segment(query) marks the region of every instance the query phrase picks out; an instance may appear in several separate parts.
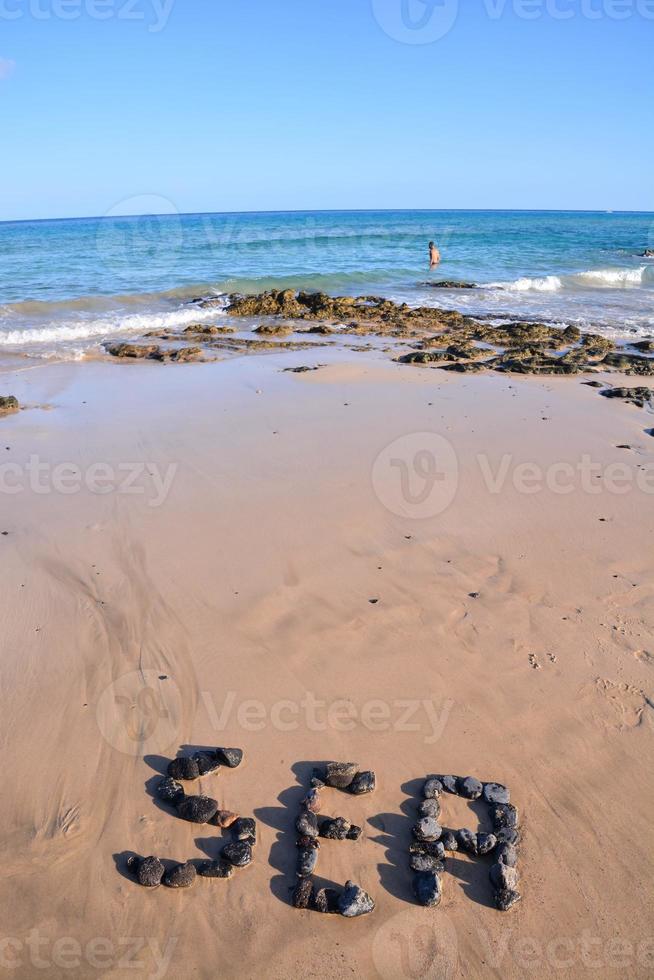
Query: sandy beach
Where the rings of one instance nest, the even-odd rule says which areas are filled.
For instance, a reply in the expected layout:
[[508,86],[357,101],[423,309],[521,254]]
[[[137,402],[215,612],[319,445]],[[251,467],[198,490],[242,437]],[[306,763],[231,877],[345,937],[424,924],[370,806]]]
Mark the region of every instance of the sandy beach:
[[[413,977],[649,977],[653,970],[651,768],[654,680],[654,441],[648,412],[603,397],[580,377],[463,376],[394,363],[374,352],[324,349],[189,365],[107,362],[4,366],[0,393],[16,395],[24,410],[0,419],[2,646],[0,698],[9,781],[1,799],[2,845],[3,969],[16,978],[48,977]],[[422,781],[431,773],[468,774],[508,785],[522,822],[521,902],[505,915],[493,907],[487,859],[448,858],[439,909],[421,909],[412,898],[408,848]],[[244,748],[243,765],[202,778],[199,790],[259,824],[255,863],[227,881],[199,880],[189,891],[139,888],[125,868],[130,853],[180,861],[217,856],[221,831],[180,821],[155,795],[156,782],[178,750],[220,745]],[[295,861],[294,819],[313,767],[328,760],[352,760],[377,772],[377,792],[357,799],[332,790],[327,809],[364,827],[361,841],[322,842],[318,876],[326,882],[358,881],[376,900],[376,912],[355,922],[291,908]],[[446,794],[442,824],[477,829],[482,808]],[[320,361],[320,370],[295,375],[282,369]],[[639,382],[611,375],[611,384]]]

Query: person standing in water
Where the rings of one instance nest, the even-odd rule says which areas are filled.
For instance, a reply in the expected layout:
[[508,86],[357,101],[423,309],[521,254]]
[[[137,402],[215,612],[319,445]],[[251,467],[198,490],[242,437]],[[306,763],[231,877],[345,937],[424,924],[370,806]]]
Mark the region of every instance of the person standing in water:
[[440,263],[441,259],[440,253],[434,242],[430,240],[429,245],[429,249],[430,267],[432,268],[436,266]]

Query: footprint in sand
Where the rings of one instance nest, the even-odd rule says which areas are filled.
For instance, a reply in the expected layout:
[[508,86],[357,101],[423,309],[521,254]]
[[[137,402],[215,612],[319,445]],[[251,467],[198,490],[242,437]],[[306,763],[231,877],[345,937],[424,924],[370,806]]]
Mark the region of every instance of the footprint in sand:
[[644,650],[639,650],[634,652],[634,657],[641,662],[649,666],[654,666],[654,656],[648,652]]
[[542,669],[542,666],[537,659],[534,653],[529,655],[529,663],[532,668],[536,670]]
[[642,724],[645,709],[654,707],[653,703],[643,691],[627,683],[617,683],[605,678],[597,678],[596,683],[597,690],[607,699],[614,712],[614,727],[621,731],[633,730]]

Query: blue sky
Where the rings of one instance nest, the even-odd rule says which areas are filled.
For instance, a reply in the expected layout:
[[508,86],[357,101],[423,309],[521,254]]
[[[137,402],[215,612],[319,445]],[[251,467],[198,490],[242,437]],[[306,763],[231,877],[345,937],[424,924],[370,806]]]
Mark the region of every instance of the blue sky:
[[354,208],[557,208],[654,210],[652,183],[654,0],[285,0],[283,0],[0,0],[0,123],[2,135],[0,219],[89,215],[134,211],[147,196],[146,210],[213,211]]

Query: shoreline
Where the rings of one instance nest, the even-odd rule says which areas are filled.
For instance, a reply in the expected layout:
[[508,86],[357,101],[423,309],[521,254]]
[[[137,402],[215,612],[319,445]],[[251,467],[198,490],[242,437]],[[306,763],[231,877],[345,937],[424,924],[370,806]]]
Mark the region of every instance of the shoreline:
[[[146,974],[220,976],[266,975],[402,975],[402,947],[432,922],[438,929],[441,976],[521,977],[532,962],[546,978],[594,975],[642,978],[651,974],[651,922],[646,902],[653,795],[643,779],[653,726],[654,576],[649,478],[654,464],[654,441],[644,433],[645,411],[599,397],[575,378],[418,370],[364,349],[358,354],[327,348],[323,369],[297,374],[282,370],[307,363],[306,351],[291,351],[190,365],[131,362],[127,376],[115,361],[47,364],[2,379],[30,409],[1,419],[5,464],[25,466],[37,455],[45,493],[30,485],[3,497],[0,580],[7,602],[1,705],[9,735],[5,753],[22,764],[2,802],[5,934],[22,943],[17,978],[34,975],[26,941],[36,927],[53,977],[69,975],[53,958],[57,939],[112,939],[114,975],[133,974],[118,959],[118,937],[144,940],[134,954]],[[442,770],[509,784],[525,830],[520,859],[523,901],[506,915],[494,910],[485,862],[457,854],[446,863],[443,901],[435,912],[415,905],[406,855],[419,781]],[[146,891],[125,875],[122,855],[131,851],[176,860],[215,857],[216,830],[192,826],[161,811],[148,795],[164,762],[182,746],[243,746],[243,767],[202,781],[203,790],[258,820],[260,838],[255,863],[232,881],[200,881],[189,892]],[[324,846],[319,867],[327,883],[355,879],[378,903],[374,914],[350,923],[291,908],[295,815],[310,764],[343,758],[377,771],[376,793],[333,804],[364,829],[362,841]],[[428,432],[454,449],[456,480],[448,468],[427,497],[414,461]],[[85,478],[100,463],[125,480],[125,465],[146,464],[130,485],[92,493]],[[138,706],[139,671],[161,680],[165,719]],[[476,810],[449,796],[443,805],[445,825],[475,827]],[[66,463],[86,474],[73,493],[70,469],[55,487],[53,471]],[[575,468],[572,491],[557,492],[566,464]],[[584,476],[575,469],[586,454],[598,468]],[[108,728],[98,708],[115,692]],[[618,477],[625,462],[633,480],[626,493]],[[83,953],[82,976],[96,972]],[[535,943],[531,961],[521,942]]]

